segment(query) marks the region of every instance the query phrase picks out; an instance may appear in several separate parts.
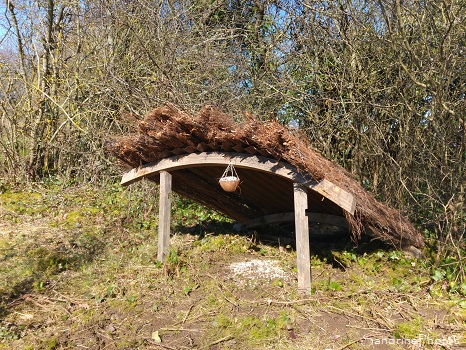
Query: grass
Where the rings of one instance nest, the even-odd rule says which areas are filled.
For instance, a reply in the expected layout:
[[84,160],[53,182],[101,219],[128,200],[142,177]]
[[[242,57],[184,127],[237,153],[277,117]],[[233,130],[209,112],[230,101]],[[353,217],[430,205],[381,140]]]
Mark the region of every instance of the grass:
[[[261,241],[260,234],[239,234],[232,230],[232,224],[220,215],[178,198],[174,197],[171,249],[166,264],[157,263],[157,193],[149,184],[139,184],[125,190],[115,184],[99,187],[45,187],[19,191],[5,190],[0,196],[0,349],[69,349],[73,348],[142,349],[325,349],[409,348],[402,341],[420,341],[427,349],[449,348],[464,341],[466,334],[466,306],[463,289],[448,279],[448,266],[434,266],[429,258],[415,259],[404,253],[365,243],[356,248],[348,242],[313,242],[312,260],[313,293],[310,297],[297,294],[296,269],[296,252],[292,249],[279,249],[278,242]],[[259,274],[252,281],[245,275],[235,275],[229,266],[233,263],[253,260],[276,261],[286,277],[275,278]]]

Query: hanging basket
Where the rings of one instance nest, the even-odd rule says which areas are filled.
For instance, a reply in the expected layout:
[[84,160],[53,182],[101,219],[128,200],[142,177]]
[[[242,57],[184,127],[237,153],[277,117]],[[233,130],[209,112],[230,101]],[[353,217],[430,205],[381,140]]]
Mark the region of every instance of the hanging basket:
[[228,177],[224,177],[219,180],[219,183],[223,190],[227,192],[235,192],[238,186],[240,181],[239,178],[238,178],[234,176],[226,176]]
[[227,192],[235,192],[240,182],[240,180],[232,163],[229,163],[229,164],[226,169],[222,176],[219,180],[219,183],[223,190]]

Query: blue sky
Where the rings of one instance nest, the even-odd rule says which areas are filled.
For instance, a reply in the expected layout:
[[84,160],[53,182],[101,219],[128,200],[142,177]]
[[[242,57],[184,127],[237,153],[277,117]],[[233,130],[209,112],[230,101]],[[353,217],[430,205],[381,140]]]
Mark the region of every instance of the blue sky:
[[0,4],[0,49],[2,48],[4,43],[3,42],[6,33],[7,27],[8,29],[8,24],[6,20],[6,5],[4,1],[1,1]]

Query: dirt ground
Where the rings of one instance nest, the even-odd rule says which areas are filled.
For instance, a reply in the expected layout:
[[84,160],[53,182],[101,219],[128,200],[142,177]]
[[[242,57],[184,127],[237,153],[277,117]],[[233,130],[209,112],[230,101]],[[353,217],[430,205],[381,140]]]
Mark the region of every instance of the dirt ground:
[[0,349],[333,349],[465,349],[466,311],[463,297],[446,292],[444,283],[433,283],[423,259],[415,259],[401,252],[378,248],[346,250],[334,242],[313,242],[312,261],[312,295],[297,294],[296,254],[292,247],[279,247],[277,243],[261,241],[260,234],[238,234],[205,226],[201,233],[195,228],[185,231],[175,230],[171,242],[171,252],[165,265],[156,262],[157,243],[153,227],[126,227],[118,220],[108,220],[105,210],[92,210],[81,204],[81,210],[87,214],[71,219],[73,212],[65,205],[50,209],[22,212],[3,204],[0,214]]

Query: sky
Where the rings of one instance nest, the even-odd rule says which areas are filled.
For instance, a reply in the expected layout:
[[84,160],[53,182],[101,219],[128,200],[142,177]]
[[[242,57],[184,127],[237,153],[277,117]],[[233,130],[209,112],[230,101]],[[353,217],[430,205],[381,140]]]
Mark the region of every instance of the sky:
[[0,4],[0,50],[3,48],[4,42],[5,37],[8,26],[9,27],[8,23],[6,19],[6,5],[4,1],[1,1]]

